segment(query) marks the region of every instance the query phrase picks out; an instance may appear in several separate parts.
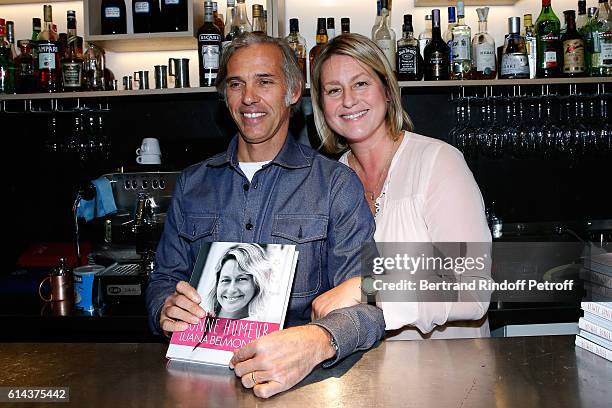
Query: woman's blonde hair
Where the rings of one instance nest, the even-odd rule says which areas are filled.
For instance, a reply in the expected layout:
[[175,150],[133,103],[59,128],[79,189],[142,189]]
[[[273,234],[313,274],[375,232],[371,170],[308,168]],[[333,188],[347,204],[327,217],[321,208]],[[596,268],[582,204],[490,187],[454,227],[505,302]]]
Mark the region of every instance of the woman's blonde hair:
[[264,311],[264,304],[267,294],[268,281],[270,277],[272,266],[264,249],[258,244],[241,243],[231,247],[226,250],[220,258],[216,265],[214,270],[216,283],[204,297],[203,307],[207,312],[214,311],[215,315],[219,314],[221,307],[217,299],[217,286],[219,281],[221,270],[228,260],[235,260],[241,270],[252,277],[256,289],[253,297],[248,306],[249,317],[260,316]]
[[389,101],[386,116],[387,125],[394,137],[403,130],[413,131],[413,124],[409,116],[402,107],[401,94],[399,86],[392,68],[384,54],[376,44],[364,36],[352,33],[337,36],[325,46],[317,57],[311,80],[311,95],[316,127],[321,141],[321,145],[329,154],[338,154],[348,150],[348,145],[344,137],[335,133],[326,123],[323,111],[323,102],[321,84],[321,70],[324,63],[333,55],[345,55],[353,58],[373,70],[377,74],[385,89]]

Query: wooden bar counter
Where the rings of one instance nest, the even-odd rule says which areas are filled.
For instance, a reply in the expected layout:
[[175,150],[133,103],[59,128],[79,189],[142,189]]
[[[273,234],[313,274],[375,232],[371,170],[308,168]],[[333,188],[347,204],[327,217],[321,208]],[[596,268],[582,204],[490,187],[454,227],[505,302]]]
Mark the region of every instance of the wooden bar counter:
[[[606,407],[612,406],[612,363],[574,346],[574,336],[500,338],[460,340],[386,341],[368,352],[355,354],[331,369],[319,368],[293,389],[267,400],[261,400],[245,389],[229,369],[180,363],[168,365],[165,356],[167,345],[152,343],[0,343],[0,387],[39,387],[46,386],[69,387],[70,406],[85,407],[233,407],[237,406],[308,407]],[[20,402],[11,405],[19,407],[30,405]]]

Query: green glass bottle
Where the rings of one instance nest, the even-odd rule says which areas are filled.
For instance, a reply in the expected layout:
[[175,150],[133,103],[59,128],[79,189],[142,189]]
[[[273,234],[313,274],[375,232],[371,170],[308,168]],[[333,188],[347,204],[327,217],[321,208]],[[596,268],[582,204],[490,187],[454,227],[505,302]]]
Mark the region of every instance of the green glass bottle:
[[536,74],[537,78],[557,77],[561,75],[562,55],[562,49],[560,39],[560,22],[553,10],[551,4],[551,0],[542,0],[542,10],[536,22],[537,48],[537,65]]
[[612,76],[612,12],[609,5],[608,0],[599,0],[599,9],[596,21],[593,22],[593,52],[591,56],[591,76]]

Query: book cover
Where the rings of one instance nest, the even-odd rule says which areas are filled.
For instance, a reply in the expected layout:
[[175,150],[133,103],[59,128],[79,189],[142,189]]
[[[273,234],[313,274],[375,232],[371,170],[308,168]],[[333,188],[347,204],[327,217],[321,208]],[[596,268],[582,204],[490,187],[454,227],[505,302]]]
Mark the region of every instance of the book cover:
[[608,302],[581,302],[581,309],[589,312],[607,320],[612,321],[612,303]]
[[587,311],[584,311],[583,316],[584,319],[589,322],[604,328],[611,331],[612,333],[612,321],[604,319],[594,314]]
[[612,275],[608,275],[604,274],[594,271],[586,269],[581,269],[579,273],[580,278],[586,281],[599,285],[609,288],[612,288]]
[[579,336],[596,344],[601,347],[605,348],[610,351],[612,351],[612,342],[594,334],[586,331],[584,330],[580,330],[579,332]]
[[575,345],[588,351],[596,354],[612,362],[612,351],[611,351],[592,342],[578,335],[576,335]]
[[590,258],[590,262],[585,263],[585,268],[607,275],[612,276],[612,253],[605,253],[603,254],[594,255]]
[[607,328],[594,323],[590,321],[583,317],[580,317],[578,327],[583,330],[608,340],[612,342],[612,331]]
[[264,335],[282,329],[291,291],[298,255],[294,245],[242,243],[228,242],[204,243],[200,250],[189,282],[198,292],[202,300],[200,305],[208,314],[195,325],[190,324],[187,330],[173,333],[166,357],[172,360],[218,365],[228,365],[234,351]]

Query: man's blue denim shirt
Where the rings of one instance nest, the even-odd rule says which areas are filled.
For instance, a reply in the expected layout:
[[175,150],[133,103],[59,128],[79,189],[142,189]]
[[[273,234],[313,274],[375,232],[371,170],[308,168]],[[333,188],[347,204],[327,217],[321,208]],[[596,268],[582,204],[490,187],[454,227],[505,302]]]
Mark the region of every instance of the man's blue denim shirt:
[[[356,174],[346,166],[323,156],[312,149],[298,143],[289,134],[277,157],[257,172],[250,183],[241,170],[237,158],[238,135],[233,138],[226,152],[189,167],[179,177],[156,255],[156,268],[151,275],[146,295],[151,327],[158,333],[160,310],[165,299],[174,292],[178,280],[189,280],[198,252],[203,242],[221,241],[294,244],[299,252],[298,263],[284,327],[310,323],[312,301],[319,295],[351,277],[360,276],[360,254],[362,243],[372,243],[375,227],[374,220],[365,200],[363,188]],[[385,325],[382,311],[375,306],[361,304],[335,311],[313,323],[328,330],[338,345],[337,357],[326,365],[332,364],[357,350],[367,349],[384,336]]]

